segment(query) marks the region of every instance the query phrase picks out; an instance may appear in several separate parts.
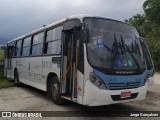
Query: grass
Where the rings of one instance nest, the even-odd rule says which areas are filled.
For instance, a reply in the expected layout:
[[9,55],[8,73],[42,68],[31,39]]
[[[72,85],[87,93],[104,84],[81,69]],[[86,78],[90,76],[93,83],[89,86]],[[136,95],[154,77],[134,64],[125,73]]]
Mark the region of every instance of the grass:
[[7,78],[0,78],[0,88],[9,86],[14,84],[12,80]]
[[14,84],[12,80],[4,77],[0,77],[0,88],[9,86]]

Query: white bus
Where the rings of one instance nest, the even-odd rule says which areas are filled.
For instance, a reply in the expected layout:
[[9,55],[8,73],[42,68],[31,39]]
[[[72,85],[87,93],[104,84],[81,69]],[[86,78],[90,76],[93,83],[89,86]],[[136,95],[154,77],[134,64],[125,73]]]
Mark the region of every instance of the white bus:
[[112,104],[145,99],[149,80],[154,74],[154,69],[152,60],[147,46],[141,38],[134,27],[128,24],[118,21],[104,18],[85,15],[74,15],[76,16],[71,16],[32,32],[10,41],[7,44],[7,55],[5,67],[7,72],[7,77],[12,78],[14,81],[16,86],[19,86],[23,83],[47,92],[47,95],[52,99],[55,104],[62,104],[66,99],[83,105],[91,106],[95,106]]

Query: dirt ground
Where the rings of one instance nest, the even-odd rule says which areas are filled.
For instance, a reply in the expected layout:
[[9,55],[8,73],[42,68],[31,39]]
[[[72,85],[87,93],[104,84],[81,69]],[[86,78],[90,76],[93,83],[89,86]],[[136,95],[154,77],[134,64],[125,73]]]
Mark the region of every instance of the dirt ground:
[[[155,76],[154,85],[150,86],[149,86],[146,99],[141,101],[137,101],[119,104],[105,106],[93,107],[87,107],[71,102],[67,102],[67,104],[60,106],[56,105],[46,97],[46,93],[42,91],[36,89],[29,86],[24,85],[23,87],[14,87],[16,86],[0,89],[0,111],[75,111],[88,110],[90,111],[95,110],[100,111],[105,110],[103,111],[111,110],[116,111],[114,110],[119,110],[119,111],[123,110],[128,111],[126,110],[139,111],[160,111],[160,74],[156,72]],[[64,119],[68,120],[79,119],[93,120],[110,119],[118,120],[118,117],[111,118],[103,117],[98,117],[98,116],[93,118],[89,117],[59,117],[37,118],[33,118],[39,120],[47,119],[45,120],[49,120],[56,119],[54,120]],[[151,119],[156,120],[160,119],[160,118],[149,118],[142,117],[137,119],[147,120],[146,119],[150,120]],[[127,117],[122,117],[124,118],[119,118],[121,119],[126,120],[130,120],[135,119],[137,118]],[[26,120],[27,119],[32,119],[30,118],[12,118],[10,119],[17,120],[22,119]],[[0,118],[1,119],[7,120],[10,118]]]

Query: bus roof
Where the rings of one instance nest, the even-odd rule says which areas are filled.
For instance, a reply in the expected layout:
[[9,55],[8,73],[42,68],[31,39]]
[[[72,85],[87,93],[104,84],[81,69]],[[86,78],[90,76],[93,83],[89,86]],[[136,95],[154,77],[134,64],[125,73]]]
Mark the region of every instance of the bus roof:
[[[7,44],[14,41],[18,40],[30,35],[35,33],[46,29],[56,25],[64,22],[68,20],[75,19],[79,19],[82,23],[83,18],[87,17],[91,17],[98,18],[106,19],[108,18],[101,17],[95,16],[94,16],[86,14],[77,14],[79,15],[75,15],[69,16],[65,18],[50,24],[35,30],[31,32],[26,34],[14,39],[7,42]],[[130,25],[130,24],[120,21],[116,20],[113,21],[115,21],[123,23]],[[107,19],[109,20],[113,20],[114,19]]]

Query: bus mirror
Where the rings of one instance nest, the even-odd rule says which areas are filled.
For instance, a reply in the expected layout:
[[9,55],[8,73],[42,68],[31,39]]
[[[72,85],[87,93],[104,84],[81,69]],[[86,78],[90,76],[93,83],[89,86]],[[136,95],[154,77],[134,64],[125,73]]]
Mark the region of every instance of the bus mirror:
[[82,35],[83,37],[82,38],[85,43],[86,43],[90,40],[87,39],[89,39],[88,35],[89,37],[88,29],[83,29],[82,31]]

